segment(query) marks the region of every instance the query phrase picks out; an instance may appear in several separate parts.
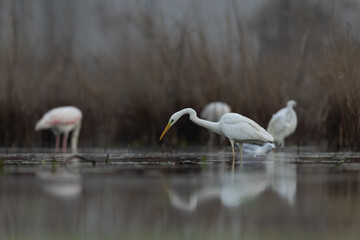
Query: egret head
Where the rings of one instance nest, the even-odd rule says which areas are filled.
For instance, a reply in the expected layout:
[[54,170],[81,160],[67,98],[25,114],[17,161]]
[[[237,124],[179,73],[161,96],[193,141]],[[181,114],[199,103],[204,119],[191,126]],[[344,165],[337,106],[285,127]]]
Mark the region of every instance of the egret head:
[[185,108],[175,113],[171,116],[167,125],[162,134],[161,133],[160,141],[173,124],[177,122],[183,115],[188,114],[190,115],[190,120],[192,117],[196,117],[196,111],[191,108]]
[[295,107],[297,105],[296,101],[292,100],[290,100],[287,102],[287,106],[290,107]]
[[175,122],[178,121],[179,118],[183,115],[184,115],[183,110],[181,111],[179,111],[173,114],[170,118],[168,123],[166,127],[161,135],[160,139],[158,140],[162,141],[161,140],[166,133]]

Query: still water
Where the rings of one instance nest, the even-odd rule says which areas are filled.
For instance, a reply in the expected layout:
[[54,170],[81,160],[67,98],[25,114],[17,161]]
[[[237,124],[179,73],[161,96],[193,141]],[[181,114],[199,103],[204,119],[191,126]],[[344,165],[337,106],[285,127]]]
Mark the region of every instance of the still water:
[[318,152],[308,148],[293,149],[289,148],[282,152],[272,152],[266,156],[244,155],[243,163],[238,162],[233,169],[231,149],[186,148],[173,150],[169,149],[131,149],[101,150],[83,150],[82,159],[69,158],[70,154],[53,154],[51,149],[31,150],[1,149],[0,180],[0,239],[360,239],[360,153],[342,153]]

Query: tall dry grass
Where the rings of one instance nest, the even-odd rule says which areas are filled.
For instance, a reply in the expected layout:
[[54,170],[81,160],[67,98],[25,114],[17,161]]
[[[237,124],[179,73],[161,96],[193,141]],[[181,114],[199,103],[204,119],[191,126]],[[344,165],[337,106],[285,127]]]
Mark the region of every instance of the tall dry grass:
[[327,142],[330,147],[359,149],[360,143],[360,98],[359,94],[360,88],[360,71],[359,67],[360,61],[360,47],[359,42],[352,37],[348,31],[347,36],[345,40],[340,42],[337,41],[327,48],[326,54],[324,55],[323,64],[319,66],[318,78],[325,97],[320,105],[317,122],[320,133]]
[[[237,112],[249,117],[266,127],[271,115],[284,106],[288,99],[297,100],[299,124],[295,134],[288,139],[286,143],[306,145],[323,143],[327,146],[342,148],[357,148],[359,144],[359,60],[360,52],[359,41],[348,32],[336,29],[336,25],[321,7],[302,3],[292,8],[280,1],[273,1],[272,8],[286,8],[288,15],[267,14],[259,15],[258,21],[254,21],[254,29],[260,31],[262,39],[259,54],[255,53],[238,11],[235,0],[229,8],[226,33],[216,45],[206,32],[204,22],[196,21],[196,17],[184,17],[181,21],[169,19],[160,12],[155,16],[140,7],[128,17],[127,23],[137,30],[136,41],[130,38],[113,50],[117,57],[111,60],[104,58],[91,57],[86,61],[76,61],[67,45],[50,44],[50,54],[45,58],[39,60],[19,37],[23,35],[16,26],[17,20],[13,15],[13,46],[0,53],[1,94],[0,99],[0,146],[50,146],[54,143],[50,132],[34,133],[34,125],[44,112],[53,107],[64,105],[75,105],[82,109],[84,115],[83,126],[80,136],[80,147],[105,147],[134,144],[158,144],[158,138],[172,113],[186,107],[191,107],[199,112],[210,101],[225,101]],[[201,144],[200,135],[205,131],[186,120],[181,120],[166,137],[167,144],[176,144],[183,141],[193,144]],[[274,37],[269,26],[263,22],[276,22],[282,30]],[[173,21],[171,31],[165,31],[168,21]],[[281,26],[285,22],[291,26]],[[311,17],[320,12],[315,19]]]

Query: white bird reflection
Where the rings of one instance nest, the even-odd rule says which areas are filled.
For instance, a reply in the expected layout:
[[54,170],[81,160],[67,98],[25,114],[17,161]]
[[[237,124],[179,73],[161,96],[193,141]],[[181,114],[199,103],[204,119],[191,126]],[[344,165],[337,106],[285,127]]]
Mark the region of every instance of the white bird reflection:
[[172,189],[166,188],[171,204],[176,208],[186,211],[190,212],[194,211],[197,207],[198,203],[215,198],[219,197],[221,190],[221,188],[217,188],[213,187],[215,188],[208,188],[202,189],[191,194],[188,200],[186,200],[173,190]]
[[165,188],[172,206],[178,209],[189,212],[196,210],[197,206],[204,202],[218,198],[223,206],[228,207],[236,207],[241,205],[254,199],[266,190],[271,189],[292,206],[294,205],[295,201],[297,185],[296,182],[296,167],[291,165],[280,163],[276,163],[273,161],[263,163],[265,166],[265,172],[260,171],[254,172],[241,172],[228,176],[222,180],[219,186],[213,186],[203,187],[190,193],[190,195],[183,195],[168,187]]
[[68,171],[65,167],[57,167],[55,171],[40,171],[36,173],[36,177],[42,181],[41,186],[44,191],[48,194],[58,198],[70,199],[75,197],[80,194],[82,189],[81,176],[79,173],[73,172]]
[[79,167],[89,165],[96,166],[96,161],[87,158],[83,156],[77,155],[72,155],[63,159],[64,165],[59,166],[57,161],[55,159],[52,163],[52,169],[44,170],[36,172],[36,177],[42,181],[41,185],[44,191],[50,195],[64,199],[68,199],[76,197],[80,195],[83,187],[82,184],[82,176],[79,172]]

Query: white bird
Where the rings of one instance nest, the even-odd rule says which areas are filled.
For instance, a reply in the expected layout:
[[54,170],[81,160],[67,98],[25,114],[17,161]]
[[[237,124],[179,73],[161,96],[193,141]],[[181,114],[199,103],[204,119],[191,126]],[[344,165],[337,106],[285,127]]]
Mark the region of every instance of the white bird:
[[64,107],[59,107],[52,109],[43,115],[43,117],[36,123],[35,130],[51,129],[56,137],[56,151],[60,150],[59,149],[60,143],[60,135],[63,134],[63,141],[62,146],[63,148],[63,152],[66,152],[67,146],[67,140],[69,132],[73,130],[71,141],[71,147],[73,153],[77,153],[77,144],[80,131],[81,127],[82,116],[82,112],[78,108],[71,106],[62,106]]
[[165,134],[176,121],[181,117],[186,114],[190,115],[190,120],[196,124],[203,127],[208,129],[220,135],[227,137],[231,143],[233,156],[233,164],[234,166],[235,159],[234,144],[236,142],[240,144],[240,148],[241,160],[242,162],[242,144],[246,142],[251,143],[273,142],[273,138],[272,135],[265,131],[262,127],[252,120],[239,114],[235,113],[228,113],[224,114],[218,122],[213,122],[201,119],[197,117],[196,111],[191,108],[186,108],[175,113],[171,116],[169,121],[166,127],[160,137],[160,141]]
[[271,143],[266,143],[260,146],[261,145],[259,145],[244,143],[243,148],[244,153],[250,154],[256,156],[269,154],[268,153],[271,151],[275,149],[275,145]]
[[[232,112],[231,111],[231,109],[229,105],[224,102],[218,102],[212,102],[206,105],[203,109],[200,115],[201,117],[202,118],[206,120],[215,122],[219,121],[222,116],[226,113]],[[208,145],[211,146],[213,145],[214,139],[215,134],[213,132],[209,131],[209,138]],[[224,141],[224,137],[222,135],[221,139],[221,143],[225,142]]]
[[297,124],[297,117],[296,113],[292,107],[296,106],[296,101],[292,100],[291,100],[287,102],[287,107],[283,108],[273,115],[268,125],[267,130],[270,134],[272,134],[274,138],[276,143],[280,145],[282,147],[284,147],[284,139],[290,135],[295,131]]

